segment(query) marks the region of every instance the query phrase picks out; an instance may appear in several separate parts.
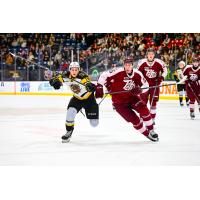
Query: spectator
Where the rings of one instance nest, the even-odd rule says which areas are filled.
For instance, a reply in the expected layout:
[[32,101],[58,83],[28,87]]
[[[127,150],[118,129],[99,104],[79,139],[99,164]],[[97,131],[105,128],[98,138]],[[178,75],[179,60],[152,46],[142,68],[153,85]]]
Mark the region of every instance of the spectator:
[[10,55],[12,54],[7,54],[6,57],[6,64],[8,65],[12,65],[14,62],[14,60],[12,56]]
[[35,58],[32,51],[30,51],[28,56],[28,60],[33,61],[34,61],[34,57]]

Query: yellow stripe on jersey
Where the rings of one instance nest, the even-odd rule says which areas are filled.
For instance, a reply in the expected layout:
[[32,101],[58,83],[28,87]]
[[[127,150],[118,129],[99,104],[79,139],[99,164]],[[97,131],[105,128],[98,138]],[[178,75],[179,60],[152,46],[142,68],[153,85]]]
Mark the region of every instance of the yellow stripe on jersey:
[[62,84],[64,81],[62,75],[58,75],[57,78]]
[[74,94],[74,97],[80,100],[84,100],[88,98],[89,98],[89,96],[93,93],[91,92],[87,92],[83,97],[77,96]]
[[81,82],[82,84],[86,84],[87,82],[91,82],[90,81],[89,77],[86,77],[82,79]]

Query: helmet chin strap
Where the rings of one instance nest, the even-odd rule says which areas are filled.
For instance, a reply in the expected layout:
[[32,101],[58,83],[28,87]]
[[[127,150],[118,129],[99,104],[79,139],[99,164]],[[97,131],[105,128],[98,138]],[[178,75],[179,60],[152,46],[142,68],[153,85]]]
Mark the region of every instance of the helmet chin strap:
[[196,70],[199,66],[200,65],[194,66],[193,64],[193,68]]
[[148,63],[151,65],[154,61],[154,59],[151,61],[147,59]]
[[126,72],[127,76],[130,77],[133,75],[133,68],[132,71],[129,73]]

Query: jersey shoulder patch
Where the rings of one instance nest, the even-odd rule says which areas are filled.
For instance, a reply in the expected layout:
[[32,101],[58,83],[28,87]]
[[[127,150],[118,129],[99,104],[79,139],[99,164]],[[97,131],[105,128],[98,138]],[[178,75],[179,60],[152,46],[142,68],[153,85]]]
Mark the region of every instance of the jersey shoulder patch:
[[88,78],[89,77],[85,72],[81,71],[80,71],[77,77],[78,78],[83,79],[84,78]]
[[147,60],[145,57],[144,59],[140,59],[138,62],[137,69],[143,64],[148,61]]
[[166,65],[165,64],[161,59],[155,58],[155,61],[161,65],[162,66]]

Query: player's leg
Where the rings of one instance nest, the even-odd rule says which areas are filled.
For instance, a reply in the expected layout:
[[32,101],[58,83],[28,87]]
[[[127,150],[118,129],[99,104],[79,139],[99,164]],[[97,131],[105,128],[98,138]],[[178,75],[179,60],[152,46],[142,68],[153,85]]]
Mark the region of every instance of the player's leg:
[[184,83],[184,88],[183,88],[185,95],[186,105],[189,106],[189,99],[187,93],[185,84]]
[[141,94],[140,95],[141,99],[145,102],[146,106],[148,102],[149,93],[150,95],[149,91],[148,89],[148,91]]
[[62,136],[63,143],[64,142],[69,142],[70,139],[72,135],[74,128],[74,123],[76,115],[80,110],[82,107],[82,102],[74,97],[72,97],[68,105],[66,117],[65,128],[66,126],[66,134]]
[[159,100],[159,95],[160,89],[158,88],[153,88],[151,89],[150,90],[150,106],[151,104],[150,109],[150,111],[153,122],[155,124],[156,111],[157,107],[157,103]]
[[85,104],[84,106],[87,119],[89,119],[90,123],[91,126],[94,127],[98,126],[99,122],[99,106],[96,101],[96,100],[92,94],[91,97],[87,99]]
[[200,113],[200,79],[197,85],[196,86],[196,90],[195,88],[196,94],[196,96],[195,97],[198,104],[199,111]]
[[191,90],[189,86],[187,86],[186,89],[189,100],[189,104],[190,114],[191,119],[194,119],[195,117],[195,111],[194,113],[195,109],[195,96]]
[[132,109],[130,105],[123,104],[123,105],[116,104],[115,106],[116,110],[118,113],[120,115],[128,122],[132,123],[134,128],[142,134],[148,138],[153,141],[158,141],[158,136],[156,135],[152,135],[152,134],[146,127],[143,122]]
[[139,97],[134,97],[136,98],[133,98],[131,107],[138,112],[141,118],[142,118],[145,125],[149,131],[153,131],[154,129],[153,125],[153,121],[149,110],[147,106]]
[[179,84],[178,83],[177,87],[179,95],[179,100],[180,106],[181,106],[185,105],[183,103],[183,85]]

